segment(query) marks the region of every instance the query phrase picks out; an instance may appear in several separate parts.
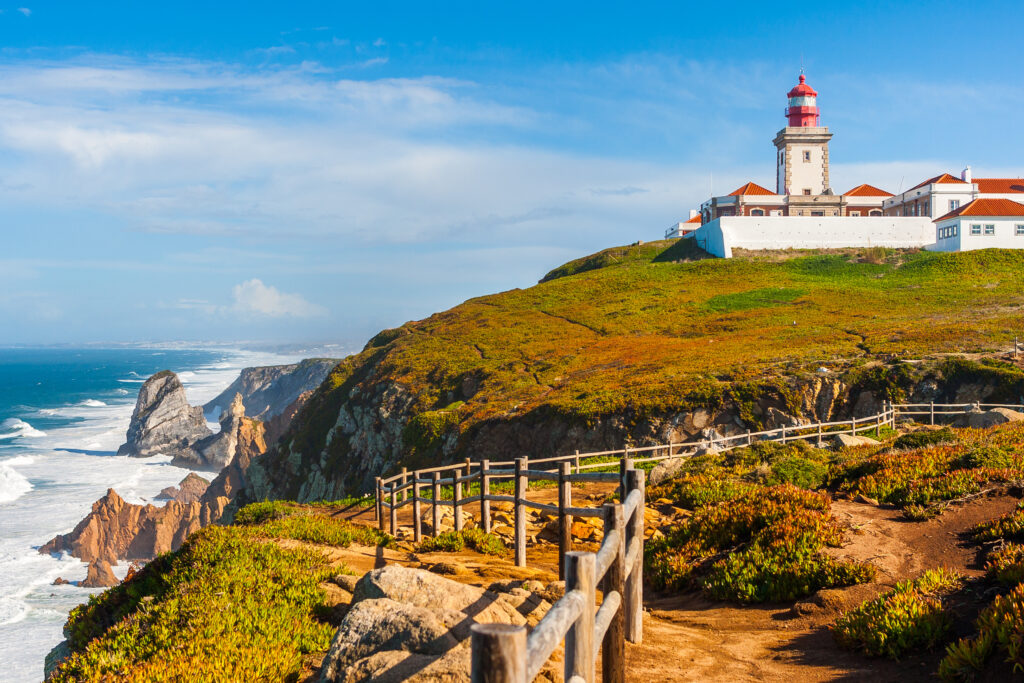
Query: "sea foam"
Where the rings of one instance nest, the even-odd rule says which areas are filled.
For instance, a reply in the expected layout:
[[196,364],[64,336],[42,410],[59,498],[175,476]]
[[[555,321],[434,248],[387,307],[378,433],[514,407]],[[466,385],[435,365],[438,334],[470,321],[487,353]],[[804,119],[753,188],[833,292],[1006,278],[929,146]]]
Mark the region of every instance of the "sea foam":
[[0,503],[7,503],[15,500],[23,495],[32,489],[32,485],[27,478],[9,466],[18,460],[29,460],[26,458],[14,458],[0,463]]
[[47,436],[44,432],[36,429],[29,423],[17,418],[9,418],[0,423],[0,440],[5,440],[23,437],[37,438]]

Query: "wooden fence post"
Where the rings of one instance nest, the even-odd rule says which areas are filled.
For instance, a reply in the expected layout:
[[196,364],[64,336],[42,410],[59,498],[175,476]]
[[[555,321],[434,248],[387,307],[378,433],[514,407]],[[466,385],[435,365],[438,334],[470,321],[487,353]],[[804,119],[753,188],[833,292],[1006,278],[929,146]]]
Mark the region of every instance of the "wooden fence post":
[[558,498],[559,548],[559,580],[565,580],[564,572],[565,556],[572,548],[572,516],[566,513],[566,508],[571,507],[572,502],[571,483],[569,478],[570,464],[562,461],[559,465]]
[[382,477],[376,477],[375,482],[375,516],[378,523],[379,530],[384,531],[384,521],[382,511]]
[[933,400],[930,404],[930,424],[933,425],[935,424],[935,405]]
[[856,435],[856,422],[857,422],[856,418],[852,418],[851,421],[851,435]]
[[390,535],[395,536],[397,528],[397,507],[396,494],[395,490],[396,486],[396,482],[391,482],[390,487]]
[[402,488],[401,493],[401,501],[405,502],[407,498],[407,489],[404,488],[407,483],[407,479],[408,473],[407,467],[403,467],[401,473],[401,484]]
[[746,432],[746,444],[749,448],[752,444],[751,430],[747,429]]
[[432,479],[432,533],[435,537],[439,535],[440,531],[440,508],[439,503],[441,486],[440,485],[440,472],[434,471]]
[[526,626],[520,625],[475,623],[471,625],[471,683],[527,683],[527,639]]
[[580,473],[580,450],[576,448],[574,458],[574,467],[575,473]]
[[566,593],[579,589],[584,595],[584,605],[579,616],[570,627],[565,638],[564,680],[568,682],[577,677],[584,683],[594,683],[596,675],[594,645],[595,613],[595,586],[596,554],[570,551],[565,558]]
[[632,468],[632,460],[629,456],[629,450],[627,446],[624,450],[624,454],[620,460],[619,475],[620,473],[620,485],[619,489],[620,501],[624,501],[627,493],[626,486],[626,474],[628,470]]
[[526,526],[526,509],[524,503],[528,481],[527,476],[522,472],[527,469],[527,458],[519,458],[515,460],[514,511],[514,552],[515,566],[525,566]]
[[817,447],[821,449],[823,445],[822,436],[822,425],[820,420],[817,425]]
[[481,461],[480,478],[481,508],[481,527],[485,533],[491,533],[490,501],[486,497],[490,495],[490,484],[491,476],[485,473],[490,469],[490,461],[486,459]]
[[[602,683],[625,683],[625,602],[623,601],[611,621],[602,641]],[[619,546],[615,558],[602,580],[601,589],[605,599],[613,591],[623,597],[625,592],[625,540],[626,532],[623,505],[605,504],[603,508],[604,534],[606,540],[613,530],[619,533]]]
[[781,429],[782,429],[782,434],[781,443],[784,444],[787,442],[787,429],[786,425],[783,425]]
[[626,569],[629,573],[626,583],[626,590],[623,596],[626,624],[626,638],[633,643],[642,643],[643,587],[643,558],[644,528],[645,474],[643,470],[630,470],[627,474],[627,483],[628,493],[637,489],[640,493],[640,504],[636,509],[632,519],[626,520],[628,532],[626,542],[627,550],[635,537],[639,539],[640,549],[632,567]]
[[422,523],[420,493],[420,483],[419,472],[413,471],[413,478],[412,486],[413,506],[414,542],[418,544],[422,541]]
[[462,482],[459,480],[463,472],[462,468],[456,468],[453,471],[453,503],[454,531],[461,532],[463,527],[462,508],[461,504],[462,494]]
[[876,427],[875,429],[876,433],[876,439],[880,437],[880,432],[882,415],[880,412],[876,417]]

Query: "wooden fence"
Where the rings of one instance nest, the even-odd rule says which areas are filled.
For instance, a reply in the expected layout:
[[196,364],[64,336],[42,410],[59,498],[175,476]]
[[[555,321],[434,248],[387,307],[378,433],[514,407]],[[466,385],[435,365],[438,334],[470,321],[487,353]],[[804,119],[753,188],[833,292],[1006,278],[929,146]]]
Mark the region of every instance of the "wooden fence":
[[[574,683],[595,683],[597,654],[602,653],[602,683],[625,683],[625,642],[641,643],[642,639],[642,585],[645,472],[630,468],[625,471],[622,503],[604,505],[601,509],[605,536],[597,553],[569,552],[564,557],[565,592],[527,637],[527,627],[498,624],[475,624],[471,626],[471,680],[475,683],[526,683],[534,679],[564,639],[564,681]],[[598,586],[603,594],[599,608],[596,597]]]

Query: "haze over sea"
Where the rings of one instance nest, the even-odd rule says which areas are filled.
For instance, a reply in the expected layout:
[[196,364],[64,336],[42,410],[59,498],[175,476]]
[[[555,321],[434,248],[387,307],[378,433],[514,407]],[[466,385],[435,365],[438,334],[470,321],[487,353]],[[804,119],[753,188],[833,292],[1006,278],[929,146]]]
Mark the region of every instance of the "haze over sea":
[[[113,487],[127,502],[163,504],[152,499],[162,488],[179,482],[189,471],[169,465],[170,457],[132,458],[116,456],[117,447],[123,442],[140,385],[152,373],[167,368],[179,373],[191,405],[204,404],[226,388],[243,367],[296,362],[300,356],[224,349],[0,349],[0,662],[4,663],[0,679],[6,682],[41,681],[45,654],[63,639],[62,627],[70,610],[97,591],[70,585],[51,585],[58,576],[73,582],[85,578],[87,565],[76,558],[41,556],[36,549],[58,533],[69,532],[89,511],[93,502]],[[121,578],[129,568],[123,561],[114,571]]]

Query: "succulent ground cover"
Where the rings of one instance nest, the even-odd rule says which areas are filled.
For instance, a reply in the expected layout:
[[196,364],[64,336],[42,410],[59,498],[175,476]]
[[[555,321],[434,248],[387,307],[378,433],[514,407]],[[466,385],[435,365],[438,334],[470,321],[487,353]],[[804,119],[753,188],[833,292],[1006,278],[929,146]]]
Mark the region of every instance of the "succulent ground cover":
[[813,491],[800,485],[820,486],[827,471],[828,454],[798,441],[784,446],[766,442],[724,454],[693,459],[682,476],[648,490],[650,500],[668,499],[676,506],[693,511],[681,524],[666,531],[662,537],[648,542],[645,554],[646,574],[660,590],[682,591],[700,588],[712,598],[748,603],[797,599],[822,588],[845,586],[874,579],[875,569],[867,564],[838,561],[820,552],[826,546],[840,546],[843,531],[829,511],[831,500],[828,494]]
[[957,573],[940,568],[927,571],[916,580],[899,582],[894,589],[844,614],[833,626],[833,632],[838,642],[845,647],[860,650],[869,655],[890,657],[896,659],[909,652],[933,648],[946,638],[953,621],[942,602],[942,597],[960,585],[962,579]]
[[326,650],[335,629],[329,622],[322,582],[344,570],[330,566],[324,555],[311,550],[281,548],[274,539],[291,538],[332,545],[389,543],[390,537],[292,504],[277,502],[249,505],[238,512],[240,523],[234,526],[211,526],[193,534],[177,552],[162,555],[119,585],[99,595],[72,611],[64,631],[73,654],[55,671],[53,681],[107,680],[148,681],[296,680],[306,654]]
[[460,531],[451,531],[443,532],[435,537],[425,538],[417,547],[418,552],[459,552],[467,548],[486,555],[504,556],[508,555],[508,549],[503,540],[494,534],[485,533],[482,529],[474,528]]

